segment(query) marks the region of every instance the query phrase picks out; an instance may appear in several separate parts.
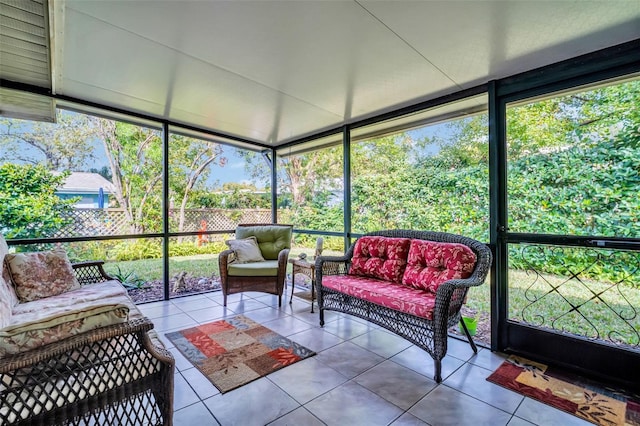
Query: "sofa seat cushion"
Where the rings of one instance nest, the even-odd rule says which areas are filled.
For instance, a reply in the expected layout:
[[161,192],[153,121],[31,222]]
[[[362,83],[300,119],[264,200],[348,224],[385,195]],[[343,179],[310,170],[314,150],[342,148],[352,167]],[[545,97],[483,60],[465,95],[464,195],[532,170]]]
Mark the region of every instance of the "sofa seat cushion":
[[21,303],[13,307],[13,315],[17,315],[30,312],[39,313],[40,315],[50,309],[60,307],[65,307],[83,304],[89,302],[104,303],[105,300],[114,296],[118,296],[126,298],[121,300],[126,300],[128,297],[126,290],[116,279],[109,281],[85,285],[75,290],[42,299],[31,301],[32,302]]
[[446,281],[453,279],[462,279],[467,278],[472,274],[476,261],[476,255],[468,246],[457,243],[446,243],[415,239],[411,241],[408,259],[401,284],[435,293],[440,285]]
[[393,238],[377,236],[366,236],[358,239],[355,246],[349,273],[351,275],[357,275],[389,281],[397,283],[401,283],[405,268],[409,251],[411,240],[407,238]]
[[349,275],[331,275],[322,277],[322,286],[361,299],[392,309],[430,320],[433,320],[433,313],[435,305],[435,294],[428,291],[396,284],[386,281],[359,276]]
[[20,353],[26,351],[73,336],[108,325],[122,323],[128,321],[129,308],[123,304],[97,304],[93,302],[83,304],[52,308],[43,312],[31,312],[12,316],[10,325],[0,330],[0,358],[10,354]]
[[[59,308],[64,309],[68,306],[78,305],[86,303],[103,304],[125,304],[129,309],[129,319],[136,319],[144,316],[129,296],[126,290],[118,280],[111,280],[104,282],[84,285],[79,289],[51,297],[17,305],[13,309],[13,315],[18,315],[28,313],[32,313],[42,316],[45,311],[50,309]],[[148,334],[153,344],[159,347],[165,347],[154,330],[150,330]]]
[[268,260],[261,262],[256,262],[240,264],[232,263],[228,265],[227,271],[229,276],[271,276],[276,277],[278,274],[278,260]]

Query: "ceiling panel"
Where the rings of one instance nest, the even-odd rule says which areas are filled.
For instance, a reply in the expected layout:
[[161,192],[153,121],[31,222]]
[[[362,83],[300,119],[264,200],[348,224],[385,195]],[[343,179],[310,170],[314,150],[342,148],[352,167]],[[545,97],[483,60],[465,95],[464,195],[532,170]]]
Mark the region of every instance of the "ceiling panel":
[[[162,2],[154,7],[153,18],[142,20],[135,18],[150,12],[146,2],[81,2],[71,2],[69,6],[107,22],[113,22],[126,30],[162,44],[244,77],[349,119],[388,106],[389,102],[398,103],[415,98],[417,92],[441,90],[451,86],[452,82],[357,3],[340,1],[324,2],[299,1],[295,2],[260,1],[226,2]],[[176,20],[176,27],[166,28],[166,21]],[[187,26],[190,31],[179,31]]]
[[[355,2],[161,2],[154,5],[152,16],[147,2],[98,2],[70,1],[66,10],[73,9],[76,18],[101,24],[113,23],[123,37],[137,37],[165,49],[163,66],[184,77],[185,84],[172,89],[172,104],[168,111],[172,119],[188,119],[202,125],[269,143],[283,141],[394,105],[408,102],[421,94],[450,89],[452,82]],[[141,64],[148,63],[151,58],[137,57]]]
[[[66,95],[92,100],[107,98],[111,102],[125,103],[127,107],[140,111],[140,106],[153,115],[224,132],[258,141],[272,141],[286,130],[289,136],[312,130],[319,126],[332,125],[341,121],[342,117],[201,60],[91,17],[84,16],[77,20],[78,12],[67,9],[67,26],[63,91]],[[110,64],[120,64],[115,70]],[[68,69],[66,64],[75,64]]]
[[361,0],[361,4],[462,87],[468,87],[491,80],[508,76],[634,39],[640,37],[640,1],[479,1],[455,1],[403,2],[401,6],[391,1]]
[[57,93],[140,112],[268,144],[277,145],[325,129],[444,94],[640,37],[640,1],[368,1],[236,1],[56,0],[57,5],[64,3],[62,79],[55,84]]

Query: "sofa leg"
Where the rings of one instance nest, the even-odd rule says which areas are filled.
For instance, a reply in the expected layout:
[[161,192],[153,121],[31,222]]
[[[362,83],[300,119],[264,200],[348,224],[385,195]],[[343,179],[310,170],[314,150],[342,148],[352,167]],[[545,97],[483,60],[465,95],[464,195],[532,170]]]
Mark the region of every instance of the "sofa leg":
[[441,360],[434,360],[435,370],[434,380],[438,383],[440,383],[442,382],[442,378],[441,373],[442,365]]
[[464,322],[461,317],[460,322],[460,323],[465,334],[471,346],[473,351],[477,354],[478,350],[476,345],[468,330],[465,322]]
[[324,318],[324,309],[320,308],[319,310],[320,326],[323,327],[325,323]]
[[279,295],[279,300],[278,305],[280,309],[282,306],[282,294]]
[[223,295],[223,306],[226,307],[227,305],[227,295],[225,292]]

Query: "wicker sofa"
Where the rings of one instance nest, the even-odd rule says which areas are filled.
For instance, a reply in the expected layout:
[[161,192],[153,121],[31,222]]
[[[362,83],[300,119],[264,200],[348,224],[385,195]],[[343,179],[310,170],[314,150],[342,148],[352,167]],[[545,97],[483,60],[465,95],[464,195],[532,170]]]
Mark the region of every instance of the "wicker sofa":
[[321,256],[316,261],[316,280],[320,318],[320,326],[324,326],[324,311],[331,310],[346,313],[363,318],[387,329],[410,341],[430,354],[435,364],[435,381],[441,382],[441,361],[447,353],[447,329],[460,322],[475,353],[477,349],[461,319],[460,311],[470,287],[481,285],[487,276],[493,256],[485,244],[463,236],[439,232],[403,230],[388,230],[369,233],[358,239],[342,257]]
[[8,263],[5,259],[7,245],[0,235],[0,322],[0,425],[84,425],[88,424],[151,425],[172,425],[174,360],[152,330],[153,324],[140,313],[120,282],[109,277],[102,268],[102,262],[88,262],[70,265],[77,280],[75,289],[27,302],[19,299]]

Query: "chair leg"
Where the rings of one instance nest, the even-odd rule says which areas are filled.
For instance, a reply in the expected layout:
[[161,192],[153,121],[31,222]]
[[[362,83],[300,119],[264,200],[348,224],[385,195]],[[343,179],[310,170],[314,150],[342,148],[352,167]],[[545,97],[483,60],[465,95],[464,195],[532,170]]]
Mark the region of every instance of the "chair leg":
[[434,380],[438,383],[440,383],[442,382],[442,378],[441,373],[442,365],[441,360],[434,360],[435,372],[434,376]]
[[468,330],[465,322],[464,322],[461,317],[460,322],[460,323],[467,338],[471,346],[473,351],[477,354],[477,351],[478,353],[477,347]]
[[295,286],[295,273],[296,272],[292,271],[292,275],[291,282],[292,286],[291,290],[291,294],[289,303],[292,304],[293,295]]

